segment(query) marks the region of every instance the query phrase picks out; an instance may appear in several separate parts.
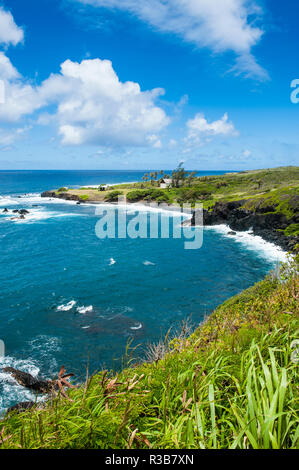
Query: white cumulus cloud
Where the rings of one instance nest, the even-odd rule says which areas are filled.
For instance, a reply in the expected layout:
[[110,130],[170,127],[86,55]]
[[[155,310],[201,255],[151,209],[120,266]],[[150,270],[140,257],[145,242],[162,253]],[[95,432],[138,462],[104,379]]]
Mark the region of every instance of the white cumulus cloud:
[[[163,89],[157,88],[152,90],[142,91],[139,84],[131,81],[124,82],[120,81],[109,60],[93,59],[85,60],[80,63],[67,60],[61,64],[60,73],[53,74],[39,85],[34,84],[21,75],[4,52],[0,51],[0,71],[1,89],[0,122],[9,123],[14,123],[27,116],[33,117],[33,113],[43,110],[38,117],[38,124],[52,124],[58,126],[58,132],[64,144],[78,145],[83,144],[93,144],[105,146],[126,145],[150,145],[158,148],[162,145],[156,134],[169,123],[169,119],[163,109],[155,104],[156,99],[165,93]],[[0,44],[18,44],[24,37],[23,30],[17,26],[11,13],[0,7]],[[5,132],[1,130],[1,141],[8,143],[13,139],[12,134],[5,136]],[[13,135],[20,134],[19,130],[14,130]],[[151,139],[154,134],[156,138]]]
[[228,119],[228,115],[226,112],[221,119],[212,122],[208,122],[203,113],[198,113],[194,118],[187,121],[187,128],[188,132],[185,140],[191,143],[201,143],[203,138],[209,138],[217,136],[233,136],[238,135],[238,131],[235,129],[234,124]]
[[40,94],[38,87],[35,87],[25,80],[13,65],[7,56],[2,52],[0,52],[0,78],[4,86],[4,102],[0,104],[0,122],[15,122],[25,115],[31,114],[45,104],[45,102]]
[[99,7],[114,9],[116,8],[127,11],[162,32],[174,33],[185,41],[200,47],[207,47],[216,53],[232,51],[238,56],[234,70],[238,73],[244,73],[249,76],[262,80],[268,79],[268,74],[257,62],[252,52],[252,48],[259,42],[263,34],[262,29],[256,25],[255,21],[262,12],[255,0],[128,0],[74,0],[74,1]]
[[[33,85],[24,79],[15,68],[5,54],[0,51],[0,77],[4,81],[5,89],[5,101],[0,106],[0,122],[15,122],[24,116],[31,115],[38,110],[43,109],[44,113],[39,119],[39,124],[51,124],[58,125],[58,132],[64,144],[77,145],[83,144],[118,145],[149,145],[150,141],[147,137],[158,132],[169,123],[169,119],[163,109],[155,104],[156,98],[165,92],[160,88],[142,92],[138,83],[129,81],[121,82],[114,70],[110,61],[101,59],[85,60],[79,63],[66,60],[61,66],[61,73],[53,74],[39,86]],[[55,112],[48,112],[48,106],[56,106]],[[151,145],[157,146],[158,137]]]
[[[0,128],[0,145],[5,145],[4,150],[8,149],[10,145],[19,139],[26,133],[30,130],[30,126],[26,126],[22,128],[9,129],[11,130],[5,129],[5,130]],[[3,147],[2,150],[3,152]]]
[[148,91],[141,91],[139,84],[131,81],[121,82],[113,68],[110,60],[90,59],[79,63],[68,60],[61,65],[61,73],[53,75],[41,85],[39,92],[40,97],[48,101],[57,101],[58,106],[55,118],[58,122],[63,144],[79,145],[85,143],[105,145],[142,145],[148,143],[148,136],[159,131],[170,122],[163,109],[155,104],[155,99],[165,91],[161,89],[156,89]]
[[0,44],[10,45],[8,44],[16,45],[23,40],[24,36],[23,30],[17,26],[12,15],[9,11],[4,10],[4,8],[0,6]]

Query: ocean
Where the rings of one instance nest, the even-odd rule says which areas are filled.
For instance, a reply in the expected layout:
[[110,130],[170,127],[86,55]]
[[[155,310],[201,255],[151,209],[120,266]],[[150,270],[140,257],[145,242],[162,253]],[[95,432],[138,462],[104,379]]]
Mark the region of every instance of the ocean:
[[[134,348],[133,357],[142,358],[148,343],[160,340],[171,327],[175,328],[188,317],[196,326],[222,302],[259,281],[285,257],[281,250],[247,233],[239,233],[234,237],[228,236],[227,226],[204,228],[203,245],[199,250],[185,250],[182,239],[130,239],[99,239],[94,230],[99,219],[94,205],[78,205],[72,202],[44,199],[39,196],[42,191],[63,186],[77,186],[140,181],[144,171],[0,171],[0,241],[1,245],[0,270],[0,337],[5,343],[5,356],[0,358],[0,415],[8,407],[18,402],[34,398],[32,394],[18,385],[6,374],[1,373],[2,366],[10,366],[51,379],[63,365],[75,374],[78,381],[83,380],[88,366],[89,374],[106,367],[118,369],[122,363],[128,342]],[[13,219],[13,209],[27,209],[29,213],[24,220]],[[220,174],[225,172],[199,172],[199,174]],[[158,216],[162,219],[167,216],[161,211]]]

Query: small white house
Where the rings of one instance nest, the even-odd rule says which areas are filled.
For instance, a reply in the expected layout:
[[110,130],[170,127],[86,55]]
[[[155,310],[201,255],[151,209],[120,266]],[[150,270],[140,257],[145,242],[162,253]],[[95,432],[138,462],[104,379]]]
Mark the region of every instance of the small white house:
[[164,189],[169,188],[172,184],[172,179],[165,179],[163,178],[160,182],[160,188]]

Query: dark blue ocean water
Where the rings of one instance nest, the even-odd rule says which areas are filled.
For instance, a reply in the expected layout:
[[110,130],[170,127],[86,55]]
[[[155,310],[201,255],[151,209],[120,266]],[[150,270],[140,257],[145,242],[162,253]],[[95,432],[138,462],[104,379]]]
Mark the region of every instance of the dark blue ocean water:
[[[39,193],[44,190],[65,186],[124,182],[140,180],[144,172],[102,171],[64,171],[8,172],[0,172],[0,338],[6,342],[6,356],[0,359],[0,366],[8,365],[50,377],[63,365],[80,379],[84,374],[88,363],[90,372],[106,367],[119,367],[128,340],[133,339],[132,346],[141,345],[137,350],[142,355],[142,348],[150,341],[159,340],[171,326],[192,315],[192,320],[196,325],[220,303],[258,281],[282,258],[282,254],[271,246],[247,234],[229,237],[225,227],[205,229],[203,247],[198,250],[185,250],[181,239],[98,239],[95,233],[95,226],[100,217],[95,214],[95,206],[40,199]],[[0,371],[0,411],[20,400],[32,398],[30,394],[17,385]],[[12,220],[14,208],[26,208],[31,212],[24,220]],[[2,212],[6,206],[10,213]]]

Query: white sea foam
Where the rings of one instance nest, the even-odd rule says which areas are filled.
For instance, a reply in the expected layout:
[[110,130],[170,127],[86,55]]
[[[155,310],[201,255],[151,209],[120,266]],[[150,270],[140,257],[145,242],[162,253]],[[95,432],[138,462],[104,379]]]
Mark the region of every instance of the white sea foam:
[[18,201],[14,199],[9,196],[0,196],[0,207],[4,207],[16,204],[20,204],[19,203]]
[[22,223],[31,223],[49,219],[52,218],[56,218],[69,217],[78,216],[81,214],[63,213],[59,213],[44,211],[31,211],[30,214],[25,215],[25,216],[24,220],[18,217],[13,217],[10,219],[11,221],[19,224]]
[[71,301],[64,305],[64,304],[61,305],[57,307],[57,311],[68,311],[72,309],[77,302],[73,300]]
[[[9,367],[29,373],[34,377],[40,376],[40,369],[35,360],[29,358],[26,360],[21,360],[8,356],[0,357],[0,416],[4,413],[6,409],[14,404],[26,401],[41,402],[47,398],[43,396],[36,397],[36,394],[19,385],[16,381],[10,374],[2,372],[2,368]],[[48,379],[57,372],[57,362],[55,358],[55,353],[61,350],[61,343],[59,338],[45,335],[40,335],[27,342],[28,343],[30,350],[33,354],[38,354],[38,357],[43,359],[47,366],[47,370],[49,373]]]
[[138,325],[134,327],[130,327],[131,330],[138,330],[142,328],[142,323],[139,323]]
[[25,204],[27,205],[31,203],[40,203],[42,199],[39,193],[32,193],[30,194],[19,196],[0,196],[0,207],[4,207],[14,205],[18,205]]
[[4,207],[14,205],[23,205],[28,206],[38,204],[36,205],[47,204],[63,204],[76,205],[77,201],[70,201],[62,199],[56,198],[42,198],[40,193],[30,193],[17,196],[0,196],[0,207]]
[[59,351],[61,351],[61,340],[58,338],[54,336],[42,335],[38,335],[38,336],[28,342],[29,345],[31,350],[35,352],[38,351],[39,356],[46,357],[48,358],[50,352],[51,353],[55,353]]
[[[4,413],[8,406],[11,406],[12,402],[17,403],[27,401],[36,401],[35,394],[24,388],[19,385],[11,375],[3,372],[1,372],[2,368],[11,367],[29,373],[34,377],[38,376],[40,370],[32,360],[18,360],[9,356],[4,357],[0,357],[0,390],[1,390],[0,397],[0,416]],[[37,400],[38,401],[42,401],[42,397]]]
[[[64,204],[72,205],[76,205],[78,201],[72,201],[56,198],[42,198],[40,193],[30,193],[19,196],[0,196],[0,207],[6,207],[14,205],[25,207],[30,211],[31,215],[28,214],[25,219],[14,220],[23,223],[32,220],[39,220],[54,217],[73,216],[84,215],[83,213],[79,214],[78,213],[74,214],[63,213],[59,214],[55,212],[46,212],[44,207],[39,208],[39,210],[34,210],[37,208],[32,208],[32,205],[48,205],[55,204],[66,205]],[[91,206],[100,207],[116,207],[120,210],[124,210],[129,214],[133,214],[137,211],[165,213],[165,215],[170,215],[174,217],[178,217],[180,216],[184,219],[191,217],[191,212],[181,212],[180,207],[171,206],[159,207],[161,206],[154,207],[144,204],[138,203],[122,204],[104,203],[98,202],[100,203],[84,203],[81,207]],[[114,183],[118,185],[123,183]]]
[[[52,218],[73,217],[84,216],[88,215],[83,212],[78,213],[58,211],[49,210],[47,206],[39,206],[39,204],[47,203],[51,203],[54,201],[46,200],[46,201],[39,196],[34,195],[33,197],[28,195],[21,198],[0,198],[0,215],[2,220],[8,220],[14,223],[22,224],[23,223],[32,223],[45,220]],[[30,213],[24,214],[24,218],[20,218],[20,213],[13,213],[14,208],[9,208],[11,206],[18,206],[25,209]],[[3,212],[4,208],[8,208],[8,211],[9,212]],[[36,205],[40,207],[32,207],[36,203],[40,203]]]
[[77,308],[77,312],[81,314],[84,314],[88,312],[92,312],[93,310],[93,306],[91,305],[89,306],[85,306],[79,307]]
[[45,197],[47,198],[41,197],[41,193],[29,193],[31,194],[26,194],[19,197],[17,199],[22,205],[23,203],[30,204],[63,204],[76,205],[77,201],[71,201],[63,199]]
[[273,261],[280,262],[285,262],[287,259],[287,253],[278,246],[270,242],[265,241],[261,236],[253,235],[251,231],[240,232],[236,232],[236,235],[227,235],[231,230],[228,226],[223,224],[224,225],[206,226],[204,230],[214,230],[226,237],[228,237],[233,241],[237,243],[241,243],[247,249],[254,251],[265,258]]
[[62,348],[61,343],[61,339],[53,336],[43,335],[39,335],[28,342],[31,351],[41,359],[43,359],[47,366],[47,370],[50,374],[54,374],[57,372],[58,366],[57,362],[55,358],[57,352],[61,351]]
[[146,266],[155,266],[155,263],[154,263],[150,261],[147,261],[147,260],[142,263]]

